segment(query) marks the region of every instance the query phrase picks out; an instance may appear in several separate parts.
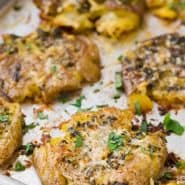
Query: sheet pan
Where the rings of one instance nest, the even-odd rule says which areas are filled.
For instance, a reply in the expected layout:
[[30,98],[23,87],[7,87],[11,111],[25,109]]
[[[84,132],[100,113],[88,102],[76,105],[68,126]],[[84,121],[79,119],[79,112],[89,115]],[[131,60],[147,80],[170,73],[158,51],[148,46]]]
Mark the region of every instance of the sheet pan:
[[[22,105],[22,110],[25,115],[25,121],[27,125],[36,122],[39,126],[33,129],[26,134],[23,139],[23,144],[34,141],[39,143],[43,132],[52,136],[57,136],[63,134],[58,130],[52,128],[58,125],[63,120],[69,119],[70,115],[74,114],[77,110],[74,106],[70,105],[81,95],[86,96],[82,103],[82,108],[94,108],[98,105],[107,105],[122,108],[127,108],[126,98],[124,94],[117,100],[113,99],[113,97],[116,93],[114,82],[115,72],[120,71],[121,69],[121,65],[117,58],[121,55],[123,55],[126,50],[133,48],[136,41],[147,39],[151,37],[169,32],[180,32],[181,34],[185,34],[185,26],[182,25],[177,21],[172,24],[168,24],[152,16],[148,15],[145,21],[145,25],[138,31],[128,35],[124,35],[119,41],[111,40],[96,34],[88,35],[88,37],[92,38],[99,48],[102,62],[102,76],[101,80],[93,85],[88,85],[84,87],[82,91],[77,92],[66,104],[59,101],[54,102],[53,104],[48,106],[35,104],[26,104]],[[36,29],[39,24],[39,11],[35,6],[31,0],[19,0],[18,4],[21,10],[17,11],[12,7],[4,16],[0,18],[0,35],[7,33],[13,33],[22,36],[26,35]],[[33,167],[31,167],[22,172],[9,171],[10,176],[22,182],[26,185],[42,185]],[[185,159],[185,139],[185,135],[181,136],[172,135],[167,137],[168,144],[167,144],[169,152],[173,152]],[[159,115],[159,113],[156,105],[153,111],[146,116],[149,121],[153,120],[153,124],[156,124],[164,118]],[[185,125],[185,110],[177,111],[171,111],[172,116],[183,124]],[[48,120],[39,120],[35,115],[35,110],[40,108],[44,109],[44,114],[48,114]],[[24,163],[28,158],[24,156],[19,156],[18,160],[22,161]],[[3,177],[0,176],[0,185],[3,181]],[[12,185],[12,184],[7,181],[6,185]],[[96,92],[98,88],[100,91]]]

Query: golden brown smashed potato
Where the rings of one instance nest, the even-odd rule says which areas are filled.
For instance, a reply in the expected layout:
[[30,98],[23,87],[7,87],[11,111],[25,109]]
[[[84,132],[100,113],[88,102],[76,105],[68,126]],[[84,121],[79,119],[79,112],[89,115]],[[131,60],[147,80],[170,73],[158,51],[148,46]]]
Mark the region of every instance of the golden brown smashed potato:
[[32,99],[38,101],[48,102],[54,99],[62,92],[75,90],[81,88],[84,82],[94,82],[100,79],[100,62],[98,49],[94,43],[84,36],[62,35],[61,30],[57,28],[47,31],[40,29],[28,36],[24,37],[18,37],[11,35],[4,35],[4,42],[0,47],[0,79],[2,95],[7,98],[15,102],[22,102],[28,99]]
[[0,166],[4,164],[12,155],[15,151],[20,145],[22,140],[22,132],[23,120],[23,116],[19,105],[15,103],[8,103],[2,99],[0,99]]
[[[185,105],[185,75],[184,71],[185,63],[184,64],[185,52],[184,48],[185,46],[185,37],[178,34],[167,34],[157,37],[153,38],[149,40],[139,43],[135,50],[128,53],[123,60],[123,79],[125,88],[127,95],[133,97],[130,99],[139,99],[142,106],[143,102],[147,108],[151,107],[149,99],[144,98],[143,95],[147,95],[151,99],[164,106],[171,107],[177,107]],[[132,94],[141,94],[136,96],[134,98]]]
[[183,0],[146,0],[146,5],[151,9],[154,14],[155,15],[161,18],[169,20],[173,20],[179,17],[180,19],[184,21],[185,19],[185,1]]
[[144,11],[144,0],[119,1],[117,0],[105,0],[101,1],[95,0],[81,0],[72,2],[66,0],[62,1],[50,0],[35,0],[36,4],[41,10],[41,17],[46,20],[51,21],[54,25],[58,26],[69,27],[73,28],[75,31],[80,32],[94,29],[98,32],[107,36],[115,38],[120,37],[123,33],[128,32],[134,30],[141,24],[143,11]]
[[43,185],[74,185],[87,185],[91,184],[106,185],[124,184],[129,185],[149,185],[151,180],[155,180],[162,170],[167,154],[165,143],[164,136],[160,131],[139,136],[137,131],[132,131],[132,126],[131,122],[133,115],[131,111],[127,110],[122,110],[115,108],[105,108],[94,112],[81,112],[76,114],[68,121],[61,124],[61,129],[66,135],[62,138],[54,138],[49,142],[35,149],[33,156],[33,163],[42,181]]

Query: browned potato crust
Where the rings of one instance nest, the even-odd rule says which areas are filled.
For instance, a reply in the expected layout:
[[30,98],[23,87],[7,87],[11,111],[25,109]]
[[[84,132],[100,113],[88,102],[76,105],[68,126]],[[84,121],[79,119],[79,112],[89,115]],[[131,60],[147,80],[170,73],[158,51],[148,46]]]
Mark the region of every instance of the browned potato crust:
[[0,100],[0,166],[4,164],[12,155],[15,151],[20,145],[22,140],[22,134],[23,118],[20,107],[18,104],[14,103],[8,103],[1,99]]
[[96,82],[100,77],[100,63],[98,48],[89,39],[83,36],[62,35],[61,30],[57,28],[53,30],[47,31],[40,29],[28,36],[22,38],[11,35],[4,36],[4,43],[0,47],[0,74],[1,94],[10,100],[16,102],[22,102],[28,99],[33,99],[37,101],[41,101],[48,102],[54,99],[62,92],[75,90],[81,88],[84,82]]
[[161,132],[149,133],[140,137],[136,131],[132,131],[131,121],[133,117],[132,111],[126,110],[122,110],[115,108],[105,108],[98,111],[92,112],[83,112],[75,114],[70,120],[61,124],[61,129],[66,135],[62,138],[54,138],[49,142],[35,149],[33,156],[33,163],[42,181],[43,185],[90,185],[94,184],[103,185],[115,185],[119,184],[130,185],[149,185],[151,180],[157,178],[163,167],[167,154],[164,136]]
[[138,94],[138,93],[149,96],[151,99],[164,106],[171,107],[177,107],[181,105],[185,105],[185,75],[184,71],[185,65],[185,49],[184,51],[185,43],[185,37],[178,34],[168,34],[153,38],[149,40],[139,43],[135,50],[128,52],[123,61],[123,79],[127,95]]

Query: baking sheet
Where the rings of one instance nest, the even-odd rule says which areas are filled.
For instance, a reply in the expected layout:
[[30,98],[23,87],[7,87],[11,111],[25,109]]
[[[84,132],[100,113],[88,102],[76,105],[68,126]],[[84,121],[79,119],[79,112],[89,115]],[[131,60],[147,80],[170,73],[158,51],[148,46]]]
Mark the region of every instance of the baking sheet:
[[[123,38],[118,41],[113,40],[93,34],[88,36],[95,41],[99,48],[102,62],[102,76],[101,80],[93,85],[88,85],[86,86],[65,104],[58,101],[49,106],[34,104],[35,105],[27,104],[22,105],[22,110],[25,115],[25,120],[26,124],[30,124],[34,122],[40,125],[30,131],[23,137],[23,144],[35,141],[40,142],[42,133],[49,134],[52,136],[58,136],[63,135],[59,130],[52,128],[68,118],[78,110],[75,107],[71,105],[80,95],[86,96],[82,103],[82,109],[95,107],[98,105],[107,105],[122,108],[127,108],[126,98],[124,94],[117,100],[113,98],[116,93],[114,82],[115,72],[120,71],[121,69],[121,65],[117,59],[121,55],[123,55],[126,50],[133,48],[136,41],[143,40],[158,35],[169,32],[176,32],[185,33],[185,26],[182,25],[177,21],[172,24],[169,24],[158,19],[152,16],[148,15],[145,21],[145,26],[137,32],[128,35],[124,35]],[[31,0],[19,0],[18,4],[21,10],[17,11],[12,8],[7,14],[0,18],[0,35],[7,33],[13,33],[22,36],[26,35],[36,29],[39,24],[39,11],[35,6]],[[10,175],[14,178],[28,185],[42,185],[33,167],[31,167],[22,172],[9,171]],[[172,134],[167,137],[168,144],[167,145],[169,152],[173,152],[185,159],[185,147],[183,147],[185,142],[185,135],[179,136]],[[147,119],[156,124],[164,118],[160,116],[156,105],[151,113],[147,115]],[[171,113],[173,118],[179,120],[185,126],[185,110],[179,110],[181,111]],[[39,120],[34,112],[39,109],[44,110],[44,114],[48,115],[48,120]],[[21,156],[17,159],[24,163],[29,160],[26,156]],[[96,92],[98,88],[100,91]],[[0,181],[1,183],[1,176]]]

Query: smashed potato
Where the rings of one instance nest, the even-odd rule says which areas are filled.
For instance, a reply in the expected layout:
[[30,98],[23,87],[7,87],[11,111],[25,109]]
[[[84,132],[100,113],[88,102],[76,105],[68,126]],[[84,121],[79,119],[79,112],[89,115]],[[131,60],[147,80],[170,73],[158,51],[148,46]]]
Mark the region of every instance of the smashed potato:
[[[123,76],[124,88],[128,96],[132,95],[131,96],[131,102],[139,96],[140,101],[145,103],[146,108],[148,108],[149,100],[143,100],[143,94],[149,97],[158,103],[163,106],[172,107],[177,107],[185,105],[185,75],[184,70],[185,64],[184,60],[185,56],[185,49],[184,51],[185,43],[185,37],[178,34],[165,34],[167,35],[162,35],[143,42],[139,43],[135,50],[131,51],[124,57],[122,67],[123,65]],[[137,95],[138,91],[141,95],[135,96],[135,92]]]
[[4,164],[7,160],[11,158],[12,155],[15,151],[21,144],[22,139],[22,135],[23,117],[19,104],[13,103],[9,103],[5,101],[2,99],[0,99],[0,166]]
[[138,138],[138,132],[132,130],[132,125],[131,123],[133,116],[132,112],[128,110],[122,110],[111,107],[92,112],[80,112],[76,114],[68,121],[61,124],[61,129],[66,135],[62,138],[52,139],[51,141],[44,144],[34,150],[33,161],[35,167],[42,181],[43,185],[88,185],[92,184],[103,185],[149,185],[152,178],[155,181],[158,177],[163,167],[167,156],[167,151],[164,136],[164,134],[160,131],[149,133]]
[[98,48],[96,46],[92,41],[84,36],[62,35],[61,29],[56,28],[48,31],[40,29],[25,37],[19,37],[12,35],[8,35],[4,36],[4,43],[0,45],[0,75],[1,91],[3,92],[0,96],[5,97],[15,102],[22,102],[28,99],[31,99],[36,101],[49,102],[56,98],[63,92],[80,89],[85,82],[94,82],[100,79],[100,61]]
[[142,15],[144,10],[144,0],[138,1],[134,0],[122,2],[123,1],[111,0],[100,1],[94,0],[81,0],[72,2],[66,0],[62,1],[50,0],[44,1],[46,0],[35,0],[36,4],[41,10],[41,17],[52,22],[55,25],[65,27],[71,27],[75,31],[80,32],[94,29],[101,34],[115,38],[120,37],[124,32],[128,32],[136,29],[140,24],[142,19]]

